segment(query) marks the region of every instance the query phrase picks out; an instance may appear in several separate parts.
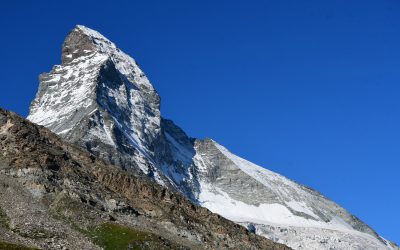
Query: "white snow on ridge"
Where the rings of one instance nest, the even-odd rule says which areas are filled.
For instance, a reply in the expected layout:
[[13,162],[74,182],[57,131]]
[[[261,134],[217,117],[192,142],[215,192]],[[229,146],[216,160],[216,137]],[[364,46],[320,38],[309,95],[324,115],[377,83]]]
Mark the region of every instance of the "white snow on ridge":
[[[384,245],[371,235],[354,230],[351,226],[338,217],[333,218],[329,223],[307,219],[294,215],[284,206],[280,204],[262,204],[258,206],[250,205],[233,199],[226,193],[206,183],[201,182],[201,192],[199,196],[200,204],[215,213],[219,214],[228,219],[244,226],[251,225],[256,229],[256,233],[277,242],[283,243],[295,249],[313,249],[317,250],[324,249],[374,249],[378,250],[383,249],[395,249],[388,245]],[[286,232],[292,232],[290,235]]]
[[304,191],[300,188],[298,184],[277,173],[271,171],[267,169],[261,167],[251,162],[244,159],[233,154],[224,147],[215,142],[214,141],[215,146],[239,168],[248,175],[252,177],[265,186],[275,190],[280,193],[283,198],[285,198],[289,195],[285,189],[275,189],[277,188],[271,184],[277,182],[281,183],[288,187],[292,189],[299,195],[304,194]]
[[307,227],[324,228],[333,230],[348,231],[350,230],[355,231],[347,223],[342,220],[332,220],[331,222],[327,223],[294,215],[288,208],[280,204],[275,203],[271,204],[261,204],[258,206],[250,205],[232,198],[225,192],[207,183],[201,182],[201,192],[199,195],[200,204],[213,212],[221,215],[230,220],[237,222],[251,222],[259,224],[276,224],[288,226]]
[[82,25],[76,25],[76,28],[80,29],[83,32],[89,36],[99,40],[101,40],[105,42],[110,46],[114,48],[116,48],[115,44],[113,43],[108,39],[98,32],[94,30],[89,28]]
[[[53,74],[48,75],[49,79],[45,80],[42,84],[47,84],[49,89],[50,89],[54,92],[41,96],[31,107],[31,112],[27,119],[38,124],[45,126],[53,124],[61,124],[61,121],[68,120],[74,115],[76,110],[89,108],[93,101],[92,94],[95,90],[95,80],[99,71],[99,66],[107,60],[108,56],[103,54],[94,53],[83,57],[77,58],[69,64],[64,66],[55,66]],[[58,130],[57,128],[54,128],[54,132],[59,133],[61,132],[66,133],[67,129]]]
[[[256,229],[256,233],[273,240],[287,245],[295,249],[374,249],[378,250],[383,249],[394,249],[389,244],[385,244],[380,241],[373,235],[356,230],[349,224],[341,218],[337,216],[333,216],[328,223],[318,216],[314,210],[304,201],[313,199],[312,195],[306,191],[298,184],[276,173],[256,165],[233,154],[225,148],[213,141],[218,150],[230,160],[242,171],[262,184],[266,187],[280,195],[282,203],[262,203],[258,205],[252,205],[236,199],[232,198],[229,194],[217,187],[212,183],[201,180],[200,185],[199,201],[201,205],[207,208],[211,211],[237,223],[245,226],[250,225]],[[200,171],[204,171],[209,163],[202,155],[196,153],[194,160]],[[309,218],[294,214],[292,211],[298,212],[310,216]]]
[[117,48],[115,44],[105,37],[98,32],[82,25],[77,25],[76,28],[80,30],[87,35],[93,39],[96,46],[100,51],[111,56],[113,61],[115,64],[117,69],[131,81],[137,83],[138,85],[142,85],[146,86],[149,90],[154,91],[153,86],[143,72],[139,67],[133,58],[128,55],[121,50]]

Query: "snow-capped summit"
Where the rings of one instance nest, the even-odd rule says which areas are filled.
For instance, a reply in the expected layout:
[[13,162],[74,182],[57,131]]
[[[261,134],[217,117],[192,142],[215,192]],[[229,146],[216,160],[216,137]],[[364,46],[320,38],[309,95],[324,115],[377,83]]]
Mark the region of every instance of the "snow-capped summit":
[[[96,31],[81,25],[77,25],[70,33],[65,40],[62,49],[62,62],[67,63],[72,61],[76,58],[95,52],[100,52],[103,54],[109,55],[115,64],[116,68],[134,84],[140,86],[143,91],[148,92],[154,95],[154,89],[150,82],[136,63],[134,59],[122,51],[112,42]],[[156,100],[160,99],[155,95]]]
[[98,32],[78,24],[70,33],[63,44],[61,65],[57,65],[48,73],[41,75],[38,93],[30,108],[29,120],[47,127],[64,138],[83,147],[113,164],[138,174],[146,175],[163,185],[181,192],[192,201],[246,227],[251,231],[271,239],[288,245],[295,249],[399,249],[382,238],[372,229],[340,206],[313,190],[290,180],[278,174],[258,166],[235,155],[211,139],[202,140],[191,138],[181,129],[171,121],[162,118],[160,114],[160,98],[143,72],[132,58],[124,53],[113,43]]
[[69,140],[85,147],[93,153],[100,155],[112,163],[134,171],[139,167],[145,174],[154,171],[151,149],[158,139],[160,132],[160,98],[145,75],[132,58],[123,52],[113,43],[99,33],[83,26],[78,24],[69,34],[62,45],[62,64],[54,66],[51,72],[40,75],[39,90],[35,99],[32,103],[28,119],[36,123],[46,126]]

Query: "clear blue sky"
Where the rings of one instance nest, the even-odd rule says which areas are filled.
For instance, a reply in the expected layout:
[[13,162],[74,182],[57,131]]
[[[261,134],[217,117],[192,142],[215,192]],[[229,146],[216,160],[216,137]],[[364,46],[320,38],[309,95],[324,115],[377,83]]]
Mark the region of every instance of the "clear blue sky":
[[26,116],[29,104],[37,90],[39,73],[49,71],[53,65],[60,62],[60,50],[64,37],[75,24],[82,24],[97,30],[115,42],[138,61],[161,96],[163,116],[172,119],[194,137],[212,137],[238,155],[316,189],[343,206],[370,225],[385,237],[400,243],[400,131],[400,2],[395,0],[363,1],[280,1],[120,1],[34,1],[2,1],[0,11],[0,67],[1,71],[0,106]]

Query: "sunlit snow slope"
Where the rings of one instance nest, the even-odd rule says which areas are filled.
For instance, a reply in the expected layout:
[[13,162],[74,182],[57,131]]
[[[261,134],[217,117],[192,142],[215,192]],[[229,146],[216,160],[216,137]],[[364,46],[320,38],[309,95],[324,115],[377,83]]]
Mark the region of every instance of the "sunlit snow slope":
[[211,140],[206,140],[198,143],[196,149],[195,163],[199,166],[200,186],[201,186],[198,199],[201,204],[216,213],[220,214],[229,219],[245,226],[250,230],[271,239],[288,245],[296,249],[395,249],[390,243],[380,237],[369,227],[341,207],[315,191],[292,181],[278,174],[256,165],[231,153],[224,147]]

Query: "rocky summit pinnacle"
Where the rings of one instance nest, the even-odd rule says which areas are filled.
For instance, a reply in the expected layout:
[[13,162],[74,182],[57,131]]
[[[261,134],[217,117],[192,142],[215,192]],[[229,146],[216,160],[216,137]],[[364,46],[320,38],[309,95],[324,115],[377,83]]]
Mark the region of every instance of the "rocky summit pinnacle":
[[160,98],[143,72],[133,59],[120,50],[116,45],[99,33],[83,26],[78,25],[70,33],[65,40],[62,51],[62,64],[54,67],[51,72],[41,75],[38,93],[30,108],[29,120],[45,126],[65,139],[82,147],[110,163],[135,174],[146,176],[167,188],[179,191],[193,202],[246,227],[251,231],[270,239],[286,244],[295,249],[399,249],[393,244],[382,238],[371,228],[341,207],[316,191],[294,182],[278,174],[258,166],[235,155],[211,139],[202,140],[191,138],[171,121],[160,117]]
[[[69,34],[65,40],[62,49],[62,64],[54,67],[50,73],[40,75],[40,84],[38,93],[31,106],[28,118],[32,121],[45,126],[67,139],[84,147],[91,152],[101,156],[110,162],[135,172],[139,168],[141,172],[155,174],[153,160],[154,155],[153,148],[160,135],[160,98],[145,75],[137,65],[134,60],[119,49],[113,43],[97,32],[78,24]],[[134,162],[130,158],[135,158]]]

